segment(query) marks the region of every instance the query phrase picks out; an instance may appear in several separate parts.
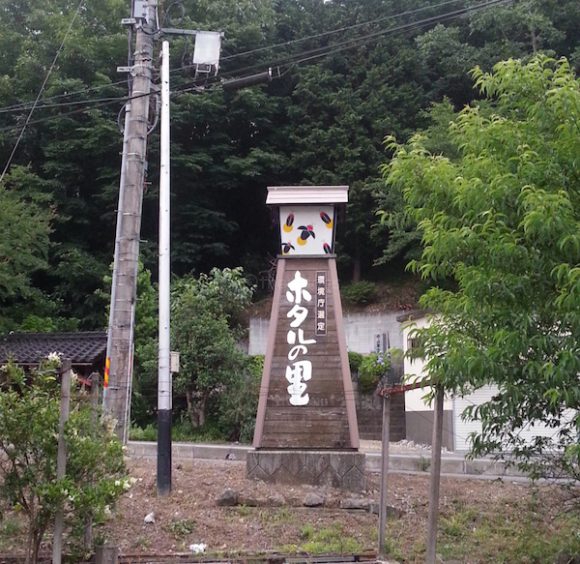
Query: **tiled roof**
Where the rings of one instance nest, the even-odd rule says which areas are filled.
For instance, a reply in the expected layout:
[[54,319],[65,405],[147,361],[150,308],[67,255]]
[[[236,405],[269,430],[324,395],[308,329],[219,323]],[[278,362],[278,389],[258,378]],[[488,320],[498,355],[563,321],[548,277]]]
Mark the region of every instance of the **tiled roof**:
[[92,332],[56,333],[13,333],[0,337],[0,364],[11,358],[18,364],[27,365],[34,365],[51,353],[56,352],[61,354],[62,358],[69,358],[73,365],[91,365],[99,361],[104,362],[107,340],[107,333],[103,331],[96,331]]

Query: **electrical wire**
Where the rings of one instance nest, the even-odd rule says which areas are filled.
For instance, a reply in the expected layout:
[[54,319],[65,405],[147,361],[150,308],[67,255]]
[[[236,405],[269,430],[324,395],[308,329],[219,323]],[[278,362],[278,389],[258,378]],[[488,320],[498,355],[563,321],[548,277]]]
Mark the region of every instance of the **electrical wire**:
[[[221,73],[220,78],[207,79],[202,83],[197,83],[191,86],[177,89],[171,92],[172,96],[194,91],[209,90],[221,87],[223,77],[236,75],[266,66],[275,67],[290,65],[287,69],[281,71],[279,76],[283,76],[289,72],[291,68],[297,65],[359,46],[378,37],[402,31],[413,31],[432,24],[444,21],[489,7],[509,3],[513,0],[492,0],[485,3],[409,23],[379,31],[329,46],[299,53],[268,63],[259,63],[239,69],[235,69]],[[148,93],[131,96],[105,98],[99,99],[48,105],[42,107],[64,107],[83,103],[85,107],[55,116],[49,116],[28,123],[28,125],[34,125],[60,117],[64,117],[82,112],[92,107],[98,107],[116,102],[127,102],[145,96],[152,95]],[[17,129],[17,126],[8,126],[0,128],[0,132]]]
[[[346,26],[332,30],[272,45],[258,48],[222,57],[220,61],[226,61],[245,56],[292,45],[311,40],[329,36],[338,33],[355,29],[362,27],[379,23],[385,21],[419,13],[428,10],[432,10],[452,4],[456,4],[460,2],[465,2],[465,0],[448,0],[438,4],[426,6],[419,8],[370,20],[349,26]],[[196,65],[190,65],[182,69],[194,67]],[[181,69],[175,69],[171,72],[175,72]]]
[[[48,102],[77,95],[84,94],[124,84],[126,84],[126,78],[115,82],[87,88],[67,93],[60,94],[42,99],[42,103],[38,104],[36,109],[43,109],[49,107],[58,107],[58,104],[48,105],[43,102]],[[25,110],[30,108],[34,102],[22,102],[24,103],[15,104],[1,108],[0,109],[0,114],[9,112]],[[64,104],[62,105],[71,104],[74,102],[69,102]],[[90,102],[90,100],[86,100],[83,102]]]
[[[395,19],[429,10],[437,9],[452,4],[457,4],[466,0],[448,0],[437,4],[423,7],[371,20],[300,38],[254,49],[234,54],[221,58],[221,61],[230,61],[234,59],[256,53],[297,44],[302,42],[325,37],[369,25],[375,24],[392,19]],[[49,102],[64,98],[87,93],[122,84],[126,82],[124,79],[116,82],[84,89],[43,99],[43,102]],[[0,109],[0,114],[20,110],[28,109],[32,103],[28,102],[4,107]],[[43,103],[36,107],[41,108],[51,108],[55,107],[66,106],[68,103],[56,104],[49,104]],[[173,74],[195,67],[195,65],[187,65],[169,71]],[[467,9],[478,9],[484,5],[475,5]],[[296,56],[311,53],[309,52],[296,54]],[[264,63],[255,66],[262,68]],[[179,4],[179,2],[175,2],[172,4]],[[276,64],[271,64],[271,66],[276,66]],[[80,101],[76,103],[81,103],[84,101]],[[509,0],[502,0],[506,2]]]
[[[111,101],[104,101],[93,105],[76,109],[69,112],[61,113],[55,116],[49,116],[28,122],[27,125],[35,125],[47,122],[77,114],[83,113],[83,112],[111,104]],[[123,98],[122,100],[126,102],[141,97],[151,95],[155,93],[149,93],[147,94],[143,94],[136,96]],[[17,130],[20,126],[6,126],[1,128],[0,127],[0,132],[6,132],[12,130]]]
[[[448,20],[469,13],[475,12],[488,7],[499,5],[511,2],[511,0],[491,0],[491,1],[469,8],[465,8],[437,16],[435,16],[414,22],[374,32],[360,37],[347,40],[325,47],[314,49],[283,59],[272,62],[270,66],[278,66],[286,63],[292,62],[297,64],[311,60],[318,57],[336,53],[349,48],[358,46],[378,37],[392,33],[403,31],[413,31],[422,27]],[[295,57],[298,57],[313,54],[313,56],[295,60]]]
[[0,176],[0,184],[4,178],[8,170],[16,152],[21,140],[34,112],[50,76],[62,51],[79,13],[86,0],[80,0],[72,19],[60,45],[47,72],[34,103],[23,126],[10,155]]
[[[315,49],[293,55],[267,63],[259,63],[242,69],[246,72],[258,68],[262,68],[266,65],[270,67],[278,67],[286,65],[297,65],[326,56],[330,55],[355,47],[359,46],[378,37],[389,34],[404,31],[414,31],[423,27],[458,17],[459,16],[478,11],[488,7],[509,3],[513,0],[492,0],[483,4],[424,19],[379,31],[329,46]],[[190,88],[185,88],[173,91],[172,94],[192,91],[196,90],[200,87],[196,85]],[[306,57],[303,55],[312,55]],[[222,76],[227,75],[224,72]],[[288,72],[289,68],[284,73]]]

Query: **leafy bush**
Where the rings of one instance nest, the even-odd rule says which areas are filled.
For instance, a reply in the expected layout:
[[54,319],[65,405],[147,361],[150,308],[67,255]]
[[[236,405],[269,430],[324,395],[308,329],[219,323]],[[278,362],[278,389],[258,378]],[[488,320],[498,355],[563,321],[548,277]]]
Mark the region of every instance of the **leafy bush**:
[[207,418],[215,415],[208,409],[228,386],[236,386],[236,375],[244,372],[248,358],[238,349],[237,342],[242,335],[241,316],[251,299],[252,289],[247,286],[242,269],[227,269],[221,270],[213,268],[209,275],[202,275],[198,278],[186,277],[175,284],[172,290],[172,341],[180,353],[181,370],[174,378],[174,391],[186,400],[187,412],[193,427],[203,426]]
[[62,511],[73,533],[81,533],[85,523],[103,518],[109,508],[130,485],[124,465],[122,447],[110,428],[96,424],[95,414],[86,398],[75,390],[71,390],[71,413],[65,428],[67,455],[66,475],[60,479],[56,478],[57,441],[60,409],[60,386],[56,379],[56,362],[44,366],[31,376],[31,384],[27,383],[24,372],[13,364],[0,368],[0,459],[7,461],[0,466],[0,514],[5,509],[18,509],[27,520],[27,562],[38,561],[38,552],[46,531],[53,521],[57,512]]
[[219,399],[219,408],[218,423],[220,428],[226,435],[229,440],[251,443],[254,431],[264,357],[260,356],[249,357],[247,370],[229,384]]
[[382,377],[390,369],[390,361],[381,353],[372,353],[363,357],[359,370],[359,391],[363,393],[373,392]]
[[345,302],[354,305],[364,305],[375,302],[377,298],[377,287],[373,282],[365,281],[360,281],[344,286],[341,291],[341,295]]
[[[226,438],[217,425],[213,422],[209,421],[200,427],[193,428],[189,419],[184,419],[175,423],[172,428],[172,438],[174,441],[193,442],[205,443],[216,442],[224,442]],[[154,424],[149,424],[144,427],[133,426],[130,431],[130,440],[157,442],[157,426]]]
[[361,363],[363,359],[363,355],[359,353],[350,351],[348,353],[349,364],[350,370],[352,375],[358,374]]
[[207,420],[203,426],[193,428],[190,419],[183,416],[182,420],[174,424],[172,432],[173,440],[186,442],[213,443],[225,442],[226,438],[214,420]]
[[129,435],[130,440],[137,441],[150,441],[155,442],[157,439],[157,427],[153,424],[149,424],[144,427],[132,426],[130,430]]

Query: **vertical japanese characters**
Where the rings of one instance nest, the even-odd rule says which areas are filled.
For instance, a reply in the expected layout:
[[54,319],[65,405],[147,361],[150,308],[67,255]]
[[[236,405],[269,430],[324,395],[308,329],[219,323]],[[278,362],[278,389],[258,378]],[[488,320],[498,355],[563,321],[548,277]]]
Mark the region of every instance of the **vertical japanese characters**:
[[286,368],[285,376],[289,384],[287,388],[290,397],[289,401],[292,406],[304,406],[309,404],[309,395],[306,391],[308,382],[312,376],[312,362],[306,358],[308,351],[308,345],[315,344],[316,340],[307,338],[304,331],[304,323],[309,314],[307,304],[312,301],[313,295],[307,290],[308,282],[302,275],[300,271],[296,271],[294,277],[287,285],[286,298],[292,306],[287,315],[290,320],[290,328],[287,333],[287,342],[290,347],[287,358],[290,363]]
[[327,333],[327,306],[326,283],[327,275],[326,271],[318,271],[316,274],[316,312],[315,335],[318,336],[325,336]]

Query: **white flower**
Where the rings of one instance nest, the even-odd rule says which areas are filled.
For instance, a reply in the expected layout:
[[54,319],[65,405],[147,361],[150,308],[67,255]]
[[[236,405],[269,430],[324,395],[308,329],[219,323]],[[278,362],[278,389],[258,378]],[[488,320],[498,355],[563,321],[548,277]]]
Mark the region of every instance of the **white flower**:
[[121,482],[120,480],[116,480],[114,483],[115,486],[117,487],[121,486]]
[[61,364],[61,353],[55,351],[48,354],[47,358],[50,362],[54,362],[58,365],[60,366]]

